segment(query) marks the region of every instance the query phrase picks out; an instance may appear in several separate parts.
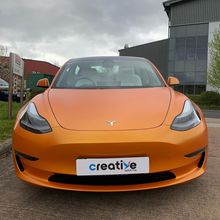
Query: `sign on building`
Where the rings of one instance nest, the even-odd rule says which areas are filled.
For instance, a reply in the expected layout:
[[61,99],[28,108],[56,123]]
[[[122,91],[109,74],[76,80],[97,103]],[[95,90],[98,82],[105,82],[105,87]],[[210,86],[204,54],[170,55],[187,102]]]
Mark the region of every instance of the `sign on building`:
[[9,86],[8,103],[8,118],[11,119],[12,119],[12,105],[13,91],[14,79],[13,74],[17,75],[20,79],[20,91],[19,96],[20,94],[20,101],[22,105],[23,103],[23,87],[24,77],[23,79],[24,71],[24,62],[20,56],[14,53],[10,53],[10,64],[9,81]]
[[13,73],[19,76],[23,77],[24,71],[24,62],[23,60],[19,55],[12,53],[12,69]]

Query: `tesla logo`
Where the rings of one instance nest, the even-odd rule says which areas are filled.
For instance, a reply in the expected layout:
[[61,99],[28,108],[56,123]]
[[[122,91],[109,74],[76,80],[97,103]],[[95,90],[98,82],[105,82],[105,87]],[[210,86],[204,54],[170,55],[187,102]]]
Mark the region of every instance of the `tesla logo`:
[[113,125],[117,122],[115,121],[107,121],[105,122],[109,124],[107,125],[113,126],[115,126]]

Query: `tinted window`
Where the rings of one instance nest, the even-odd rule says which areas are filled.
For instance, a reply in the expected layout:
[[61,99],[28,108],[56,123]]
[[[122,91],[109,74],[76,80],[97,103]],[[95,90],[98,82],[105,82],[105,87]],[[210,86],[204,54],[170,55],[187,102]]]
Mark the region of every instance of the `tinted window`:
[[164,86],[162,80],[160,79],[152,65],[146,61],[133,60],[129,59],[128,60],[112,59],[107,59],[105,60],[85,61],[74,62],[66,64],[60,74],[55,84],[55,88],[126,88],[159,87]]

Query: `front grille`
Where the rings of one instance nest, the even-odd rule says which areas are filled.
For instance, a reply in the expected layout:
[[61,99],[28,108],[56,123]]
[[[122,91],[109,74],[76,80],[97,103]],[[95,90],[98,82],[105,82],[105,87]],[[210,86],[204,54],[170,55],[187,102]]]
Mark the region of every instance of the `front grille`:
[[158,173],[143,174],[125,175],[119,175],[99,176],[79,176],[73,175],[59,174],[55,174],[49,177],[49,181],[53,182],[69,184],[92,185],[97,185],[101,186],[106,185],[104,186],[110,185],[108,186],[115,185],[126,185],[139,184],[143,184],[157,182],[173,179],[176,177],[172,172],[160,172]]

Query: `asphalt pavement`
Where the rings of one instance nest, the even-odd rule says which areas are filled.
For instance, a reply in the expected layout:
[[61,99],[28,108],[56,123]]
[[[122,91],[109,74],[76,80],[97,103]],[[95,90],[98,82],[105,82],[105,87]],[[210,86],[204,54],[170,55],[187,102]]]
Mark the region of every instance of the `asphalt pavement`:
[[220,128],[209,127],[209,158],[207,172],[201,177],[196,180],[184,184],[171,187],[153,190],[121,193],[89,193],[62,191],[32,186],[22,182],[15,177],[11,154],[0,157],[0,219],[54,219],[87,219],[137,219],[150,219],[155,220],[160,219],[165,220],[182,219],[187,220],[191,219],[196,220],[208,219],[216,220],[220,219],[220,145]]
[[220,119],[220,110],[202,110],[205,117],[206,118],[215,118]]

